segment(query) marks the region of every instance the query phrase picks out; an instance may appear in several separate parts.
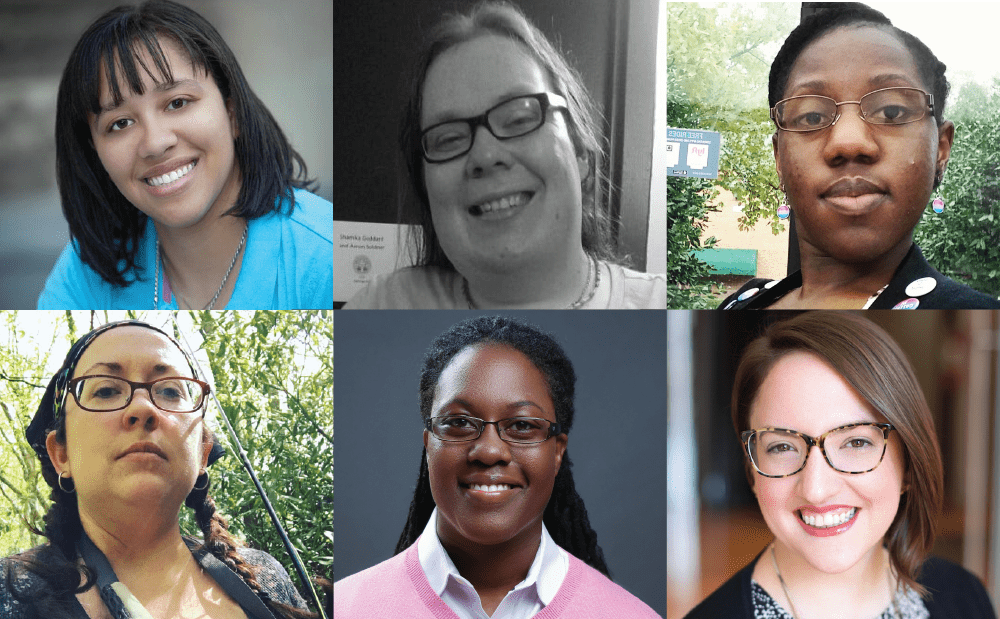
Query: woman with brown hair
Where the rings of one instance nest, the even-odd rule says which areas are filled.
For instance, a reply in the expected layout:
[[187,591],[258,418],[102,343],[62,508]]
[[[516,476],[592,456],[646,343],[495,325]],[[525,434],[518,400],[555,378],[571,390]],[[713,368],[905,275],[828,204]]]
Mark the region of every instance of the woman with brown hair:
[[814,312],[776,324],[747,347],[737,370],[732,399],[733,424],[744,448],[747,475],[774,540],[761,554],[690,613],[688,619],[727,617],[813,619],[836,617],[877,618],[996,617],[983,585],[961,567],[930,555],[943,495],[942,460],[931,414],[908,360],[888,334],[864,318],[844,313]]

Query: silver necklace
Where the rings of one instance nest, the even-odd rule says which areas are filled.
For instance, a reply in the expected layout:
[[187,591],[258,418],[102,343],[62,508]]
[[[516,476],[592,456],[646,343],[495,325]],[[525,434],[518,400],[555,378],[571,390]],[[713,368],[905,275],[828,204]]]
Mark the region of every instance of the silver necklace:
[[[206,310],[213,309],[234,268],[235,264],[248,236],[248,224],[245,224],[244,231],[239,244],[234,254],[230,265],[217,291],[211,301],[201,309]],[[160,263],[160,245],[158,237],[156,243],[156,252],[154,274],[154,300],[153,304],[154,310],[157,306],[158,300],[159,267]],[[175,291],[175,296],[180,297]]]
[[[596,259],[592,256],[588,255],[588,268],[585,281],[579,297],[564,309],[578,309],[590,302],[593,298],[600,284],[600,266]],[[468,280],[463,277],[462,290],[469,309],[479,309],[471,296]],[[593,287],[590,286],[593,271]]]
[[[782,588],[790,607],[792,613],[793,619],[798,619],[798,615],[794,607],[789,591],[780,571],[777,563],[774,544],[772,542],[771,549],[771,554],[774,567]],[[893,616],[899,619],[900,615],[896,603],[895,595],[893,595],[892,600]]]

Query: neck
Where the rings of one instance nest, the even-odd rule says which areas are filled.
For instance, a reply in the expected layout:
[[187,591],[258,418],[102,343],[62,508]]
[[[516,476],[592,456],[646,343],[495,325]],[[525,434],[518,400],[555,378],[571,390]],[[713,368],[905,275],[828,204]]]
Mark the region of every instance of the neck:
[[909,238],[888,252],[871,261],[860,263],[845,263],[805,243],[800,244],[801,258],[802,287],[795,291],[797,304],[804,308],[860,309],[871,296],[887,285],[909,250],[912,242]]
[[530,527],[525,532],[506,542],[496,545],[483,546],[463,540],[454,543],[441,539],[442,544],[460,574],[470,582],[482,598],[494,595],[504,595],[525,579],[539,549],[541,538],[541,527]]
[[[215,297],[233,261],[233,257],[240,245],[247,223],[243,218],[227,216],[217,217],[210,213],[194,226],[183,229],[172,229],[155,223],[162,256],[162,267],[179,302],[182,298],[189,309],[202,309]],[[223,308],[234,290],[245,250],[245,244],[240,250],[228,279],[215,304],[215,309]]]
[[131,510],[122,510],[110,518],[92,515],[81,509],[80,516],[84,530],[93,543],[107,558],[119,579],[140,600],[146,598],[146,592],[162,588],[163,584],[177,582],[184,571],[193,567],[194,559],[181,537],[177,513],[171,518],[150,517],[150,512],[136,513],[132,519],[124,516]]
[[[460,272],[467,280],[469,293],[476,307],[495,309],[513,308],[534,309],[564,309],[587,294],[594,284],[591,261],[580,245],[561,258],[542,265],[536,262],[511,269],[500,271],[477,268],[471,265],[464,265]],[[584,290],[585,282],[588,290]]]
[[[814,619],[830,617],[858,617],[877,616],[890,605],[894,593],[895,581],[890,574],[888,552],[879,544],[868,551],[858,563],[841,573],[832,574],[820,571],[814,567],[799,554],[775,541],[773,549],[777,563],[798,619]],[[770,564],[772,558],[765,555],[760,558]],[[843,600],[852,600],[851,604],[845,605]]]

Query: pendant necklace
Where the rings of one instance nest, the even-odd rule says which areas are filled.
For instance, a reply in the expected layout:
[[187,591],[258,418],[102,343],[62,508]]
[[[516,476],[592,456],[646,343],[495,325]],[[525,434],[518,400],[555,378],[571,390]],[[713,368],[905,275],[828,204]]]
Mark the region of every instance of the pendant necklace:
[[[239,244],[234,254],[230,265],[219,287],[211,301],[201,309],[206,310],[213,309],[234,268],[238,257],[246,241],[248,234],[248,224],[245,224],[244,231]],[[160,247],[159,240],[157,237],[156,244],[156,253],[154,273],[154,309],[156,309],[158,304],[160,255]],[[174,294],[181,300],[180,296],[175,291]],[[166,275],[164,266],[164,277]]]
[[[573,310],[578,309],[590,302],[593,298],[600,284],[600,265],[596,259],[592,256],[588,255],[588,268],[585,281],[579,297],[573,302],[563,309]],[[463,277],[462,290],[469,309],[479,309],[471,296],[468,280]],[[591,280],[593,277],[593,285],[591,288]]]
[[[777,563],[774,544],[772,542],[771,549],[771,554],[774,567],[783,591],[789,604],[793,619],[799,619],[786,584],[783,578]],[[899,611],[896,602],[895,595],[892,598],[893,617],[898,618],[900,617]]]

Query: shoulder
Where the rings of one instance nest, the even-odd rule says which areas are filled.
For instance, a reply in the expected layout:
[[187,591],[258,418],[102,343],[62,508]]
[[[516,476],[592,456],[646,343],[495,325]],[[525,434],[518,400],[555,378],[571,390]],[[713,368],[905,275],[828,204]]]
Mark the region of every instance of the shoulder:
[[333,230],[332,203],[303,189],[294,189],[295,205],[289,216],[289,220],[294,227],[301,228],[302,232],[309,235],[315,241],[324,242],[332,247]]
[[305,604],[295,587],[284,567],[272,556],[266,552],[246,547],[241,547],[236,550],[245,563],[255,568],[257,582],[268,596],[272,600],[300,608],[306,608]]
[[[640,272],[612,263],[605,263],[611,276],[612,299],[608,309],[666,309],[667,304],[666,283],[666,276],[662,274]],[[620,286],[621,296],[615,293]]]
[[334,583],[334,616],[340,619],[367,619],[371,617],[406,617],[410,619],[453,616],[444,603],[433,591],[419,564],[416,543],[404,551],[383,562]]
[[661,616],[642,601],[572,554],[567,553],[570,563],[568,572],[558,592],[550,605],[536,616],[540,619],[570,618],[577,619],[602,619],[606,617],[627,617],[631,619],[657,619]]
[[756,558],[722,585],[685,616],[685,619],[716,619],[722,617],[730,619],[753,619],[753,609],[751,595],[751,578]]
[[[735,292],[724,299],[718,308],[722,310],[737,309],[760,309],[767,306],[765,302],[765,297],[770,298],[766,293],[776,287],[782,280],[774,280],[762,278],[754,278],[747,282]],[[766,301],[767,305],[773,301]]]
[[926,587],[931,595],[930,600],[925,602],[932,617],[962,617],[966,619],[990,618],[995,619],[996,615],[989,597],[980,579],[959,565],[937,557],[929,557],[922,567],[918,582]]
[[30,558],[44,563],[53,551],[47,544],[30,549],[22,553],[0,558],[0,617],[7,619],[34,619],[38,616],[30,600],[34,599],[37,594],[43,594],[49,590],[49,583],[40,575],[26,568],[23,559]]
[[883,293],[873,305],[871,309],[1000,309],[1000,300],[975,290],[968,286],[955,281],[937,271],[927,262],[919,248],[914,244]]
[[107,307],[108,299],[104,298],[110,293],[111,287],[92,269],[82,261],[74,244],[70,242],[64,248],[48,276],[38,300],[38,309],[95,309]]
[[462,309],[462,278],[457,272],[436,267],[407,267],[377,277],[363,288],[345,305],[345,309]]

